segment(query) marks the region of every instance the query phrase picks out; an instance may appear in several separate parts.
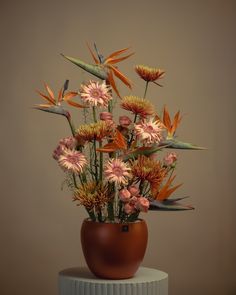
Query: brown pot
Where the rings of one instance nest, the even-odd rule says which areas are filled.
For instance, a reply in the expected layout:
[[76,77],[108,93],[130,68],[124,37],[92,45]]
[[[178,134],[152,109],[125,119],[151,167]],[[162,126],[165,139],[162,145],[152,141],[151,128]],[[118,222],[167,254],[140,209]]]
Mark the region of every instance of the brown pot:
[[92,273],[99,277],[109,279],[124,279],[132,277],[134,275],[143,259],[147,245],[148,233],[146,222],[140,219],[136,222],[130,223],[104,223],[94,222],[87,219],[83,222],[81,229],[81,240],[83,252],[88,266]]

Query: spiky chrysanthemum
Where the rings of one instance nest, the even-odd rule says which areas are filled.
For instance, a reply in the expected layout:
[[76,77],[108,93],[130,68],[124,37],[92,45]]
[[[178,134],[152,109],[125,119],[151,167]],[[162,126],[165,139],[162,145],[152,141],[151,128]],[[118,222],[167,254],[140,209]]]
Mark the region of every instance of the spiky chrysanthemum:
[[73,200],[75,201],[79,201],[78,205],[83,205],[89,211],[95,208],[95,210],[99,210],[111,200],[113,196],[109,193],[108,188],[107,186],[100,183],[98,184],[95,182],[89,182],[82,185],[84,186],[79,186],[79,188],[75,190]]
[[86,141],[91,141],[96,140],[100,141],[107,136],[111,135],[113,130],[113,129],[110,123],[106,121],[99,121],[96,123],[86,124],[82,125],[78,128],[76,132],[78,137],[83,140]]
[[159,143],[161,140],[162,139],[163,125],[160,121],[152,119],[150,120],[143,120],[135,125],[134,130],[136,135],[139,140],[145,144]]
[[130,111],[136,115],[138,115],[144,118],[150,115],[154,114],[154,106],[147,100],[136,96],[132,96],[132,95],[130,96],[126,96],[122,99],[121,106],[124,109]]
[[145,180],[149,182],[152,189],[153,190],[158,188],[166,176],[169,170],[161,164],[161,162],[157,160],[154,160],[143,155],[140,155],[137,160],[133,161],[131,164],[131,168],[132,174],[135,179],[139,181],[145,181]]
[[128,179],[131,178],[130,170],[131,170],[129,166],[126,163],[119,159],[113,158],[106,163],[104,171],[107,181],[116,183],[117,184],[127,184]]
[[153,82],[163,77],[165,73],[163,70],[155,68],[151,68],[147,66],[141,65],[137,65],[135,68],[135,70],[140,77],[144,80],[148,82]]
[[74,150],[66,149],[66,147],[63,151],[63,154],[59,156],[58,160],[58,164],[60,165],[63,170],[72,172],[78,174],[80,174],[83,170],[84,167],[87,163],[87,161],[85,157],[81,152]]
[[101,83],[100,83],[96,81],[91,81],[91,80],[86,84],[82,84],[81,87],[80,91],[81,99],[91,106],[93,106],[98,107],[96,106],[107,107],[108,103],[112,98],[110,93],[111,89],[108,85],[107,87],[105,80]]

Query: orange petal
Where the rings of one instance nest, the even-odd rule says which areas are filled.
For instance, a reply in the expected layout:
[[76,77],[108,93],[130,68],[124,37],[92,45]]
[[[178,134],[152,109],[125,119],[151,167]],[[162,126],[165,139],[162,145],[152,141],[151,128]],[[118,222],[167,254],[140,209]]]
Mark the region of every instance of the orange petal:
[[111,58],[108,58],[105,62],[106,64],[111,63],[109,64],[114,64],[124,60],[128,58],[134,54],[135,53],[132,53],[128,55],[120,58],[115,59]]
[[62,99],[63,88],[61,88],[58,95],[58,101],[59,103],[63,100]]
[[109,59],[107,58],[112,58],[118,55],[119,55],[124,52],[128,50],[130,47],[126,48],[125,48],[114,52],[108,56],[105,60]]
[[52,90],[50,88],[45,82],[44,84],[46,89],[50,97],[55,100],[54,94]]
[[127,147],[127,143],[122,133],[117,129],[116,132],[116,134],[114,142],[120,150],[121,149],[125,149],[126,151]]
[[65,95],[64,95],[63,99],[66,101],[69,100],[73,97],[77,96],[79,94],[76,92],[69,92]]
[[181,120],[180,113],[180,111],[178,111],[175,115],[172,128],[171,129],[171,133],[174,134]]
[[115,83],[112,71],[110,70],[108,74],[108,81],[119,98],[121,98],[121,97]]
[[131,89],[131,84],[127,77],[122,74],[118,69],[113,66],[110,66],[110,67],[113,71],[116,77],[118,78],[126,85]]
[[91,55],[92,55],[93,58],[95,63],[98,64],[99,64],[99,62],[97,58],[95,56],[88,43],[86,43]]
[[55,105],[55,101],[51,98],[38,91],[36,91],[36,92],[50,103],[50,104]]
[[169,113],[166,108],[167,107],[164,107],[163,120],[164,125],[165,125],[170,132],[171,129],[171,122],[170,118]]

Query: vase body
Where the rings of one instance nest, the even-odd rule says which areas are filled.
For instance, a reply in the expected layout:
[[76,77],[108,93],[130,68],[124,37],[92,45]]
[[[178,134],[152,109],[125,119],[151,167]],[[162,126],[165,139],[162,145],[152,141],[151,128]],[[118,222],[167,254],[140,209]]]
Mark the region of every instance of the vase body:
[[123,279],[130,278],[134,275],[143,259],[146,250],[148,237],[148,232],[146,223],[144,220],[140,220],[130,223],[104,223],[94,222],[87,219],[83,223],[81,229],[81,242],[84,255],[87,264],[91,272],[98,277],[109,279]]

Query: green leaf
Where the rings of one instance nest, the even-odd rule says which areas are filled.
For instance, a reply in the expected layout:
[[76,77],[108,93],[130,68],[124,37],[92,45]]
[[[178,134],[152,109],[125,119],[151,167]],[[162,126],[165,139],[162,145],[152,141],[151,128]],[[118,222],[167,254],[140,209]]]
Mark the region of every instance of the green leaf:
[[101,65],[94,65],[88,64],[78,59],[77,59],[61,54],[62,56],[74,64],[78,66],[82,69],[91,74],[103,80],[106,80],[108,77],[107,73]]
[[206,150],[206,148],[197,146],[190,143],[182,142],[183,141],[178,141],[173,138],[174,139],[167,139],[162,142],[161,141],[161,145],[163,145],[167,147],[167,148],[180,149],[198,150]]
[[38,106],[33,107],[38,110],[44,111],[47,112],[56,114],[65,116],[65,117],[69,118],[70,116],[69,112],[65,110],[62,106],[52,106],[46,107]]
[[189,210],[193,210],[194,208],[192,206],[179,204],[178,202],[172,202],[171,204],[168,202],[164,201],[152,200],[151,202],[150,200],[150,205],[149,210],[156,211],[160,210],[165,211],[178,211]]

